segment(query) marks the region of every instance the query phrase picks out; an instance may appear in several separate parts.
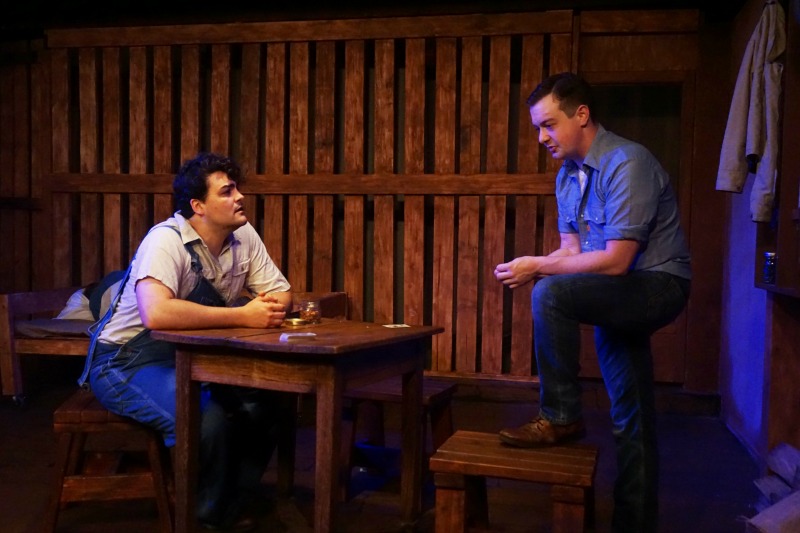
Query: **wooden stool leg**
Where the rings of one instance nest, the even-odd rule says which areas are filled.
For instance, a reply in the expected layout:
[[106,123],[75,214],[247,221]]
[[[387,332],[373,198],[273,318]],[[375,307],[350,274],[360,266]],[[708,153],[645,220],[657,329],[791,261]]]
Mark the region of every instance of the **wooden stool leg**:
[[449,400],[441,405],[430,406],[429,412],[431,427],[431,435],[433,450],[434,453],[453,433],[452,408]]
[[595,495],[593,487],[585,489],[585,529],[594,531],[595,526]]
[[154,487],[154,491],[159,514],[159,520],[162,533],[172,533],[173,529],[172,511],[169,498],[168,481],[164,474],[166,465],[167,451],[160,437],[154,433],[148,433],[147,441],[148,457],[152,474]]
[[434,480],[436,486],[435,521],[435,533],[466,533],[466,497],[464,476],[455,474],[435,473]]
[[471,526],[488,529],[489,527],[488,502],[486,482],[486,478],[482,476],[465,476],[465,484],[467,512],[467,523]]
[[73,433],[65,432],[58,434],[57,450],[54,468],[53,485],[41,529],[44,532],[51,532],[55,530],[61,503],[61,497],[64,478],[67,475],[73,446]]
[[582,488],[556,485],[552,487],[550,492],[553,505],[553,533],[571,533],[585,531],[586,521],[586,512],[585,514],[587,494],[586,490]]
[[71,437],[71,443],[65,475],[76,475],[82,467],[83,459],[83,452],[87,437],[86,433],[81,432],[79,433],[70,433]]

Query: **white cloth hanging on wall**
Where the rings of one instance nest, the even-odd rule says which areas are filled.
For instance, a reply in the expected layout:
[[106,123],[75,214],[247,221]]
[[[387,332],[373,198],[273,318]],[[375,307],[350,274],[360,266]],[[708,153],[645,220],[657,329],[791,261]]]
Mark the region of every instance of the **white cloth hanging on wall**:
[[785,14],[780,3],[770,0],[766,4],[746,48],[737,78],[723,141],[716,184],[716,190],[742,192],[748,173],[748,160],[758,163],[750,201],[752,220],[758,222],[770,221],[771,217],[778,169],[777,160],[780,143],[779,120],[779,105],[783,65],[777,61],[786,49]]

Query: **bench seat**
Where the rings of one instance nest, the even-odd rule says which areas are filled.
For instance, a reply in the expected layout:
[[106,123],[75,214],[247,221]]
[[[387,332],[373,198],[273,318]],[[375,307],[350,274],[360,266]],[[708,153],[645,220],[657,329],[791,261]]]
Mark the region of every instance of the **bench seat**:
[[465,532],[468,522],[488,528],[488,513],[485,478],[490,477],[532,482],[550,485],[550,496],[553,503],[553,533],[573,533],[584,530],[593,520],[593,490],[598,451],[596,447],[582,444],[570,444],[529,449],[512,447],[502,444],[497,434],[458,430],[430,458],[430,469],[434,474],[436,489],[436,533]]

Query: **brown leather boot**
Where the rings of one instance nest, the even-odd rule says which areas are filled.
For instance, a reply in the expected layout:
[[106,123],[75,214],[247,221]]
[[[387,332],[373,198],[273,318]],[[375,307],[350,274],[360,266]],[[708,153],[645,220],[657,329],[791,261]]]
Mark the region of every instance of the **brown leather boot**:
[[501,441],[506,444],[519,447],[535,447],[553,445],[566,441],[580,438],[585,436],[586,432],[583,420],[580,419],[570,424],[562,425],[556,425],[539,416],[521,427],[504,429],[499,432]]

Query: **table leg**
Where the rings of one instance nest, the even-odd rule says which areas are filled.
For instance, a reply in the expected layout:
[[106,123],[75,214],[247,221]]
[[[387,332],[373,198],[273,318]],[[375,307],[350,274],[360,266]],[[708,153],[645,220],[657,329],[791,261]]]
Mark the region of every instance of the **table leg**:
[[329,369],[330,374],[326,379],[319,379],[316,394],[317,407],[316,412],[316,448],[314,532],[319,533],[328,533],[334,529],[335,513],[341,481],[339,461],[339,456],[342,410],[342,380],[336,369]]
[[301,399],[299,394],[282,394],[279,405],[278,440],[276,444],[277,460],[277,493],[284,497],[290,496],[294,489],[294,477],[296,450],[296,423],[298,408],[298,403]]
[[402,434],[402,451],[401,500],[403,519],[409,521],[415,520],[421,513],[423,444],[422,439],[422,429],[424,422],[422,418],[422,392],[424,345],[420,342],[415,342],[411,347],[418,355],[417,364],[414,370],[403,375]]
[[194,531],[195,527],[199,424],[199,406],[200,384],[191,380],[191,353],[177,348],[176,353],[176,436],[174,473],[175,473],[175,533],[186,533]]

